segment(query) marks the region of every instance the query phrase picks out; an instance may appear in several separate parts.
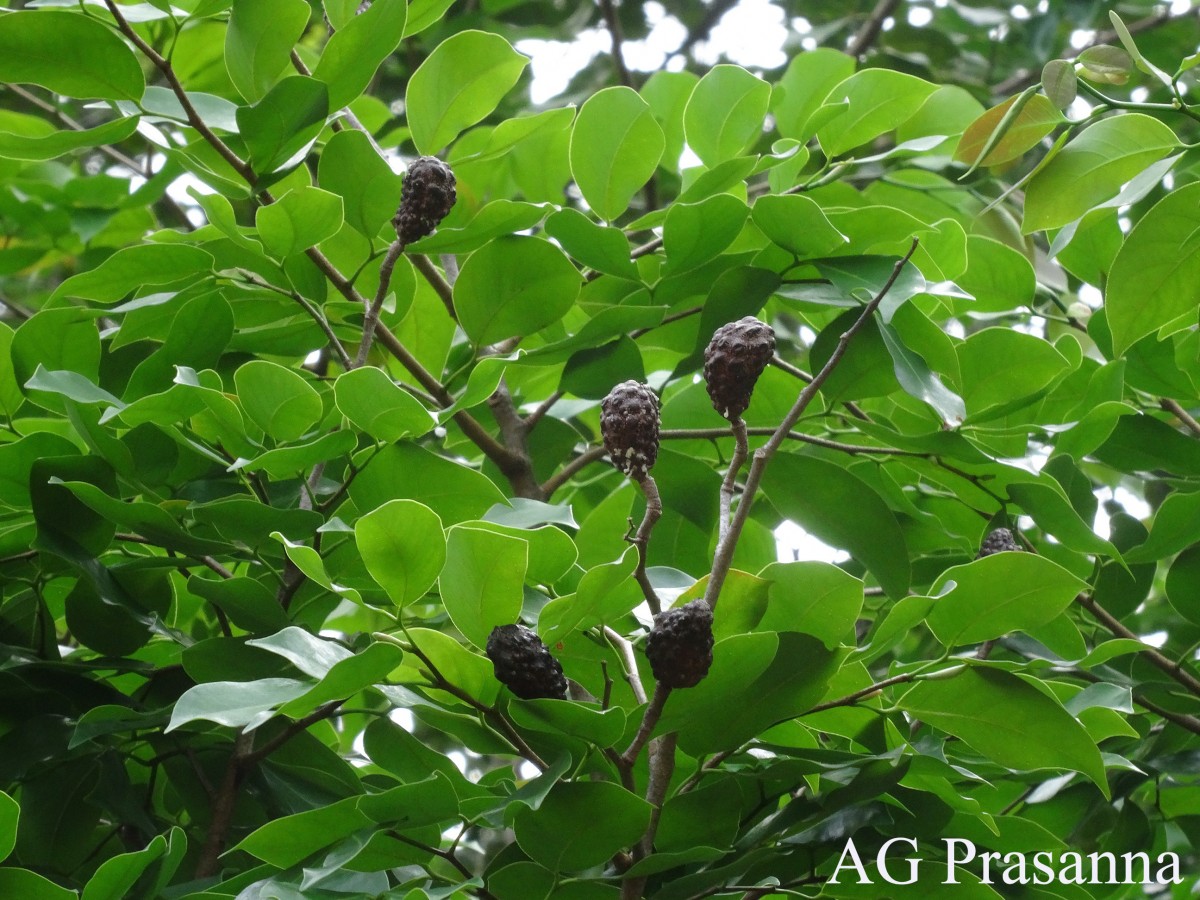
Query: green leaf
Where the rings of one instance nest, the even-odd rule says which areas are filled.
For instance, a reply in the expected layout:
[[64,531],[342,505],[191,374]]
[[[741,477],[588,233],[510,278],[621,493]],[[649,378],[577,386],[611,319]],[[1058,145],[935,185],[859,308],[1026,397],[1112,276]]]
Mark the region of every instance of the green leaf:
[[1120,561],[1121,556],[1112,543],[1098,536],[1073,508],[1060,489],[1047,476],[1043,476],[1043,483],[1017,483],[1009,485],[1008,492],[1011,498],[1023,508],[1044,531],[1058,539],[1064,546],[1076,551],[1107,556]]
[[280,715],[296,718],[307,714],[328,702],[346,699],[374,684],[384,681],[401,663],[403,656],[401,648],[389,642],[377,641],[361,652],[337,662],[321,677],[320,683],[305,693],[281,706],[279,710]]
[[366,569],[397,606],[402,607],[424,596],[436,582],[446,560],[446,546],[441,519],[426,506],[411,500],[392,500],[359,518],[354,527],[356,544]]
[[1200,185],[1191,184],[1173,190],[1151,208],[1134,227],[1123,243],[1113,263],[1105,297],[1105,310],[1112,335],[1114,355],[1121,356],[1139,339],[1194,311],[1196,303],[1194,287],[1200,275],[1200,243],[1196,238],[1200,224],[1200,212],[1197,208]]
[[571,173],[588,206],[605,221],[612,222],[627,209],[633,196],[653,175],[665,149],[665,137],[648,104],[630,88],[619,86],[604,89],[592,95],[582,106],[573,125],[569,150]]
[[894,129],[911,117],[938,87],[911,75],[886,69],[876,68],[857,72],[833,88],[825,100],[825,108],[834,108],[843,102],[849,106],[817,130],[817,136],[827,156],[837,156]]
[[315,679],[323,679],[336,664],[351,658],[352,653],[337,642],[320,638],[299,627],[290,626],[271,636],[248,640],[247,644],[281,656],[307,675]]
[[1028,553],[1007,552],[994,554],[944,571],[928,590],[937,599],[926,621],[929,627],[944,645],[952,647],[995,639],[1013,631],[1026,631],[1048,623],[1069,607],[1078,593],[1087,589],[1088,585],[1044,556]]
[[111,303],[122,299],[137,288],[150,285],[165,285],[187,280],[193,282],[212,271],[213,257],[201,248],[184,244],[141,244],[120,249],[91,270],[69,277],[56,288],[53,296],[94,300],[101,303]]
[[1096,122],[1074,138],[1033,177],[1026,188],[1026,200],[1022,229],[1025,234],[1065,225],[1081,217],[1094,207],[1116,195],[1124,184],[1136,176],[1151,163],[1163,158],[1179,147],[1179,140],[1171,129],[1156,119],[1142,113],[1129,113]]
[[684,130],[688,144],[709,169],[742,154],[751,148],[763,134],[763,123],[771,98],[771,86],[739,66],[722,64],[713,67],[703,76],[692,92],[684,113]]
[[[1028,397],[1047,387],[1068,371],[1069,363],[1052,345],[1043,339],[1009,329],[996,327],[984,329],[974,334],[957,346],[961,378],[961,392],[969,414],[975,418],[987,410],[1008,405],[1021,398]],[[999,367],[996,360],[1005,360],[1007,364]]]
[[408,9],[405,0],[375,0],[364,12],[351,18],[338,28],[326,44],[313,75],[328,86],[330,110],[338,110],[355,100],[367,87],[379,67],[397,48],[405,30]]
[[1185,549],[1195,541],[1197,536],[1196,526],[1200,521],[1200,494],[1176,492],[1166,498],[1155,514],[1148,538],[1139,546],[1127,552],[1126,560],[1131,563],[1151,562],[1171,556]]
[[847,551],[867,568],[889,595],[899,598],[907,592],[910,574],[905,538],[893,513],[869,485],[847,470],[820,459],[779,452],[775,457],[764,479],[767,492],[780,512],[826,543]]
[[144,849],[135,852],[120,854],[109,858],[99,867],[83,889],[82,900],[124,900],[149,866],[164,855],[167,849],[166,839],[161,835],[156,835]]
[[359,130],[348,128],[334,134],[326,144],[321,154],[318,171],[321,188],[342,197],[345,221],[368,238],[375,238],[381,229],[395,214],[400,204],[402,177],[394,173],[374,149],[368,136]]
[[813,121],[814,115],[827,99],[831,90],[843,82],[855,72],[855,62],[853,58],[837,50],[822,47],[795,55],[773,90],[770,107],[780,134],[785,137],[805,141],[812,137],[819,123]]
[[842,248],[848,239],[831,224],[818,204],[811,199],[801,195],[788,195],[784,196],[768,195],[758,199],[753,206],[752,215],[754,223],[774,243],[801,258],[809,258],[827,256]]
[[358,428],[380,441],[393,442],[405,437],[423,435],[433,428],[436,419],[419,401],[396,385],[381,369],[364,366],[339,375],[334,387],[334,396],[339,410]]
[[390,445],[377,454],[351,483],[350,495],[359,509],[372,509],[391,499],[413,499],[429,507],[448,525],[482,517],[493,505],[506,503],[505,497],[489,478],[475,470],[458,464],[413,444]]
[[252,730],[271,718],[276,708],[304,693],[311,685],[306,682],[289,678],[267,678],[246,682],[212,682],[198,685],[187,690],[174,705],[170,722],[164,731],[169,732],[193,721],[206,720],[230,727]]
[[566,872],[587,869],[605,862],[617,851],[637,841],[650,821],[652,807],[643,799],[611,782],[559,782],[536,810],[524,808],[517,815],[513,825],[517,842],[529,857],[553,872]]
[[575,703],[551,699],[536,699],[511,705],[508,712],[518,726],[536,731],[566,736],[585,740],[601,748],[616,746],[623,736],[627,728],[626,713],[618,708],[601,710]]
[[13,133],[6,130],[0,131],[0,158],[37,161],[53,159],[77,149],[119,143],[130,137],[136,129],[139,121],[137,116],[115,120],[89,129],[55,131],[51,129],[48,133],[31,136]]
[[573,305],[579,293],[582,278],[563,252],[547,241],[532,237],[511,236],[492,241],[467,258],[454,285],[454,304],[462,328],[475,343],[483,345],[497,342],[516,335],[529,335],[559,320]]
[[244,98],[251,103],[261,100],[284,72],[290,68],[289,54],[307,27],[311,11],[305,0],[233,0],[225,42],[225,66],[234,85]]
[[336,234],[343,224],[342,200],[338,195],[309,186],[302,186],[290,191],[276,202],[259,208],[254,220],[264,244],[273,255],[281,259],[300,252],[319,243]]
[[24,10],[0,15],[0,82],[37,84],[69,97],[136,101],[141,99],[146,85],[142,70],[132,51],[116,33],[103,25],[99,20],[80,13],[55,10]]
[[601,623],[614,621],[632,610],[643,601],[640,589],[632,577],[637,562],[636,551],[631,549],[626,551],[619,560],[590,568],[581,579],[575,594],[557,598],[546,605],[539,616],[538,623],[539,634],[549,646],[562,640],[569,634]]
[[463,131],[491,114],[517,81],[530,60],[519,53],[500,35],[476,30],[464,30],[441,42],[412,75],[406,91],[406,113],[414,144],[421,153],[434,153],[449,144]]
[[277,818],[262,825],[241,841],[235,848],[280,868],[296,865],[310,855],[371,824],[371,819],[359,809],[360,797],[348,797],[313,809]]
[[356,448],[357,436],[349,430],[328,433],[309,441],[271,450],[257,455],[250,459],[240,458],[228,467],[230,471],[265,472],[277,480],[302,477],[316,465],[340,457],[349,455]]
[[307,578],[329,591],[358,604],[362,599],[356,590],[333,582],[327,573],[322,557],[314,548],[289,540],[281,532],[272,532],[271,537],[283,545],[286,555]]
[[639,276],[636,266],[631,257],[630,241],[620,229],[595,223],[580,211],[568,207],[555,212],[545,222],[545,232],[561,245],[565,251],[581,263],[598,271],[634,280]]
[[954,155],[955,160],[969,165],[973,169],[980,166],[1000,166],[1018,158],[1037,145],[1064,120],[1058,108],[1047,96],[1032,93],[1016,110],[1015,104],[1021,101],[1021,96],[1011,98],[985,112],[964,131]]
[[[720,602],[714,613],[713,633],[716,640],[735,635],[747,633],[757,629],[767,610],[770,584],[767,580],[736,569],[730,569],[719,595]],[[682,592],[671,606],[675,608],[704,596],[711,576],[706,575]]]
[[1084,773],[1108,796],[1108,785],[1099,751],[1082,726],[1054,700],[1016,675],[995,668],[969,668],[952,677],[920,682],[900,698],[899,705],[911,715],[962,740],[974,749],[1003,766],[1021,770],[1064,769]]
[[719,194],[695,204],[674,203],[668,211],[663,226],[663,244],[667,257],[667,272],[675,274],[692,269],[708,261],[727,248],[740,233],[749,213],[744,202],[728,194]]
[[13,798],[0,790],[0,861],[4,860],[12,851],[15,845],[20,811],[20,806]]
[[1098,44],[1084,49],[1077,58],[1082,67],[1080,74],[1092,81],[1104,84],[1125,84],[1133,67],[1133,59],[1124,49],[1104,44]]
[[26,869],[11,867],[0,867],[0,895],[27,900],[78,900],[78,894],[59,885],[41,875]]
[[821,562],[792,562],[769,564],[758,576],[770,583],[768,605],[758,628],[765,631],[794,631],[814,636],[831,649],[853,638],[855,624],[863,606],[863,583],[834,565]]
[[302,162],[311,144],[324,127],[329,108],[328,90],[323,83],[311,77],[295,75],[280,80],[256,105],[237,109],[237,120],[240,133],[247,146],[251,165],[260,178],[281,169],[291,168]]
[[440,592],[447,612],[459,631],[476,647],[485,647],[488,636],[494,627],[515,622],[521,610],[529,547],[525,541],[479,528],[453,526],[447,534],[446,563],[439,578]]
[[322,415],[323,407],[319,394],[305,379],[293,370],[265,360],[253,360],[240,367],[234,374],[234,382],[242,408],[248,417],[277,441],[291,441],[306,433],[315,425]]
[[1074,66],[1071,62],[1064,60],[1052,60],[1043,67],[1041,81],[1043,91],[1052,104],[1059,110],[1065,112],[1074,101],[1077,95],[1078,85]]

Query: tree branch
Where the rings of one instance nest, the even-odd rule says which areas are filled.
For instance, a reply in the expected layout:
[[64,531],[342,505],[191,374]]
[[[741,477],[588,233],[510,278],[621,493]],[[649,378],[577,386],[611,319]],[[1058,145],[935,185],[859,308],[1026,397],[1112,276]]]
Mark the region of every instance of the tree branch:
[[651,534],[663,511],[661,498],[654,478],[648,473],[637,482],[646,499],[646,507],[643,519],[635,535],[631,541],[638,551],[638,564],[634,575],[653,614],[656,618],[662,612],[661,603],[646,573],[648,545]]
[[737,484],[737,476],[748,455],[747,426],[738,415],[730,421],[730,428],[735,440],[735,447],[720,493],[719,524],[719,534],[718,541],[723,540],[729,529],[732,503]]
[[853,37],[846,50],[847,55],[857,58],[861,57],[874,44],[882,30],[885,21],[896,9],[899,5],[899,0],[879,0],[867,19]]
[[1200,680],[1182,668],[1180,664],[1172,660],[1145,642],[1093,599],[1087,595],[1081,594],[1076,597],[1076,601],[1087,610],[1107,629],[1114,635],[1139,642],[1143,648],[1137,652],[1147,661],[1162,671],[1196,697],[1200,697]]
[[796,402],[764,447],[755,451],[742,496],[724,539],[719,541],[710,578],[705,590],[704,601],[714,609],[725,579],[731,566],[737,542],[744,527],[766,467],[804,411],[815,397],[821,386],[844,357],[850,341],[865,325],[889,291],[919,245],[919,238],[914,238],[907,254],[897,261],[889,277],[878,293],[866,306],[858,318],[840,338],[828,361],[801,392]]
[[437,269],[429,258],[425,254],[415,253],[409,258],[417,271],[421,273],[426,280],[439,296],[452,320],[457,321],[457,317],[453,302],[453,290],[451,285]]
[[1173,414],[1195,435],[1200,436],[1200,423],[1190,414],[1174,399],[1166,398],[1160,399],[1160,406],[1165,410]]
[[611,54],[618,79],[622,85],[632,88],[633,82],[629,71],[624,60],[622,51],[623,31],[613,0],[599,0],[601,8],[611,40]]
[[359,350],[354,364],[355,368],[364,366],[374,340],[374,334],[379,323],[381,310],[387,295],[395,265],[404,252],[405,244],[400,238],[396,238],[389,246],[380,268],[379,283],[375,296],[366,310],[363,325],[363,331]]
[[620,759],[625,766],[631,767],[635,764],[638,756],[650,737],[661,716],[666,702],[673,689],[660,683],[656,683],[652,698],[644,713],[642,721],[636,734],[628,748],[622,753]]

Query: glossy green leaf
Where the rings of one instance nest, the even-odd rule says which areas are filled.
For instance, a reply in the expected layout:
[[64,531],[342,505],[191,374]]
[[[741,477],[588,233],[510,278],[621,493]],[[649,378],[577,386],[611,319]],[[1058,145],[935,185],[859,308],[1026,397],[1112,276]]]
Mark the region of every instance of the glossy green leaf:
[[667,214],[663,228],[663,243],[667,256],[667,270],[673,274],[692,269],[709,260],[727,248],[741,231],[749,211],[743,202],[728,194],[719,194],[695,204],[674,204]]
[[662,157],[665,146],[665,137],[648,104],[630,88],[610,87],[595,93],[581,107],[573,126],[570,145],[570,166],[573,177],[589,207],[605,221],[612,222],[627,209],[632,198],[652,176]]
[[93,269],[67,278],[55,291],[55,296],[94,300],[101,303],[111,303],[122,299],[137,288],[149,285],[164,285],[187,280],[193,281],[211,271],[214,258],[201,248],[182,244],[140,244],[119,250]]
[[412,75],[406,91],[406,113],[414,144],[423,153],[434,153],[451,142],[464,130],[489,115],[514,85],[528,63],[528,58],[517,52],[501,35],[466,29],[441,42]]
[[602,864],[615,852],[637,840],[649,822],[652,807],[641,798],[612,782],[563,782],[552,789],[538,809],[524,809],[518,813],[514,825],[517,843],[530,857],[552,871],[578,871]]
[[373,509],[390,499],[413,499],[429,507],[448,525],[482,517],[493,505],[506,503],[505,497],[487,477],[472,469],[455,464],[412,443],[388,446],[371,460],[350,486],[350,495],[360,509]]
[[315,549],[302,543],[289,540],[281,532],[272,532],[271,537],[283,545],[285,553],[294,565],[311,581],[329,591],[356,603],[361,602],[361,598],[356,590],[334,582],[327,573],[322,557]]
[[1075,99],[1077,95],[1078,86],[1074,65],[1066,60],[1052,60],[1043,67],[1041,80],[1044,93],[1053,105],[1059,110],[1065,112]]
[[620,229],[598,224],[577,210],[565,208],[554,213],[546,220],[545,227],[546,233],[559,242],[567,253],[580,262],[598,271],[632,279],[637,278],[637,268],[630,256],[631,248],[628,239]]
[[249,161],[259,177],[299,164],[310,145],[324,127],[329,108],[329,98],[326,86],[320,81],[310,77],[295,75],[283,79],[253,106],[239,108],[237,114],[239,130],[249,152]]
[[426,506],[410,500],[392,500],[360,518],[354,526],[356,543],[364,563],[374,579],[382,586],[393,602],[402,607],[420,598],[433,586],[445,563],[446,549],[441,520]]
[[847,551],[867,568],[889,595],[900,597],[907,593],[910,571],[905,539],[894,514],[869,485],[847,470],[820,459],[779,452],[768,469],[763,482],[780,512],[826,543]]
[[914,716],[961,739],[968,745],[1001,765],[1021,769],[1063,769],[1085,773],[1107,796],[1108,786],[1100,753],[1081,725],[1055,701],[1017,676],[997,669],[968,668],[952,677],[919,682],[899,699],[900,706]]
[[1013,631],[1032,629],[1051,621],[1070,606],[1077,594],[1087,589],[1088,585],[1047,558],[1035,554],[1010,552],[995,554],[946,570],[929,589],[930,595],[937,598],[926,623],[942,643],[949,647],[995,639]]
[[814,636],[832,649],[853,636],[855,623],[863,605],[863,582],[831,564],[818,562],[771,563],[758,576],[770,583],[769,598],[765,614],[757,627],[766,631],[794,631]]
[[627,550],[619,560],[590,568],[581,579],[575,594],[557,598],[544,607],[538,621],[539,634],[546,643],[552,645],[572,632],[617,619],[634,609],[643,599],[639,588],[632,577],[637,562],[635,550]]
[[281,656],[305,674],[315,679],[323,679],[336,664],[351,658],[352,653],[337,642],[318,637],[299,627],[290,626],[269,637],[250,639],[247,644]]
[[367,9],[349,19],[330,38],[313,73],[314,77],[327,84],[330,110],[340,109],[355,100],[367,87],[379,67],[396,49],[404,33],[407,19],[408,5],[404,0],[375,0]]
[[138,101],[146,87],[143,72],[133,52],[115,32],[105,27],[99,20],[77,12],[38,9],[9,12],[0,17],[0,81],[37,84],[69,97]]
[[138,118],[131,117],[115,120],[89,129],[55,131],[51,128],[48,132],[32,136],[14,133],[0,129],[0,158],[27,160],[49,160],[78,149],[118,143],[130,137],[137,128]]
[[82,900],[124,900],[149,866],[165,854],[167,847],[166,839],[161,835],[157,835],[141,850],[116,855],[106,860],[89,880],[82,892]]
[[346,699],[376,683],[386,680],[390,673],[400,665],[403,655],[401,648],[388,642],[376,641],[361,652],[337,662],[322,676],[319,684],[279,708],[280,715],[296,718],[309,713],[326,703]]
[[481,345],[494,343],[516,335],[529,335],[557,321],[570,309],[579,293],[582,278],[563,252],[547,241],[530,237],[512,236],[493,241],[472,254],[464,263],[454,286],[454,305],[463,329],[474,342]]
[[289,54],[306,27],[310,16],[310,7],[301,0],[234,0],[225,39],[225,64],[231,80],[244,98],[251,103],[261,100],[284,72],[290,69]]
[[1139,112],[1097,121],[1071,140],[1045,167],[1041,168],[1028,184],[1022,228],[1026,234],[1064,225],[1081,217],[1096,205],[1115,196],[1124,185],[1150,164],[1168,155],[1179,146],[1179,140],[1171,129],[1158,120]]
[[1200,186],[1194,184],[1178,188],[1160,201],[1137,223],[1122,245],[1113,263],[1105,299],[1107,320],[1112,332],[1114,354],[1121,355],[1136,341],[1195,310],[1194,286],[1200,274],[1200,249],[1194,237],[1200,222],[1196,207]]
[[0,792],[0,862],[8,857],[15,845],[20,811],[20,807],[16,800],[4,792]]
[[842,248],[848,240],[829,221],[817,203],[807,197],[800,195],[775,196],[769,195],[758,199],[753,206],[752,214],[754,223],[776,244],[801,258],[809,258],[826,256]]
[[460,632],[476,647],[485,647],[488,636],[494,627],[515,622],[520,612],[528,557],[528,546],[525,541],[477,528],[454,526],[447,533],[446,563],[439,578],[441,596],[447,612]]
[[936,89],[935,85],[911,75],[884,69],[866,69],[851,76],[831,89],[825,101],[826,108],[845,102],[846,108],[817,130],[818,139],[828,155],[837,156],[894,129],[913,115]]
[[2,867],[0,871],[0,890],[6,896],[19,897],[23,900],[76,900],[78,894],[59,885],[41,875],[27,869],[12,867]]
[[712,67],[701,79],[692,92],[684,113],[684,130],[689,146],[709,168],[747,152],[762,135],[763,123],[771,98],[771,85],[738,66],[723,64]]
[[363,366],[340,375],[334,387],[334,395],[338,408],[355,426],[380,441],[392,442],[408,436],[419,436],[428,432],[435,424],[435,418],[419,401],[396,385],[381,369]]
[[302,694],[308,689],[309,683],[291,678],[268,678],[247,682],[213,682],[198,685],[186,691],[175,704],[170,722],[164,731],[169,732],[191,722],[205,720],[236,728],[254,728],[271,718],[276,708]]
[[300,252],[334,235],[341,227],[343,219],[342,200],[338,195],[313,187],[300,187],[287,193],[276,202],[258,209],[255,219],[259,234],[268,250],[278,258],[284,258]]
[[396,213],[400,202],[402,177],[394,173],[374,149],[367,135],[354,129],[344,129],[331,137],[321,154],[319,165],[320,187],[342,197],[345,221],[368,238],[375,238],[380,230]]
[[242,365],[234,375],[234,381],[242,408],[250,419],[275,439],[281,441],[294,440],[310,430],[322,414],[323,408],[321,400],[315,389],[301,376],[291,369],[263,360],[255,360]]
[[820,47],[813,50],[796,54],[792,59],[779,82],[773,89],[770,107],[780,134],[786,137],[806,141],[816,132],[817,125],[812,118],[834,88],[851,76],[856,68],[854,59],[835,49]]

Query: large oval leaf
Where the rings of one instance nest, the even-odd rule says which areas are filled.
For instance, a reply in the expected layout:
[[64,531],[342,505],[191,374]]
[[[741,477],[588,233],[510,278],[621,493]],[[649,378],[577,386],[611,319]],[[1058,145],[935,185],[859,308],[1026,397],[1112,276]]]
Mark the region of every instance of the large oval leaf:
[[655,172],[665,147],[665,137],[648,104],[634,91],[625,87],[612,87],[596,93],[584,103],[574,123],[570,144],[570,162],[572,174],[587,204],[603,219],[611,222],[624,212],[633,196]]
[[547,241],[527,236],[510,236],[493,241],[472,254],[463,265],[454,287],[454,305],[461,325],[471,339],[480,344],[494,343],[516,335],[529,335],[560,319],[574,304],[581,287],[581,275],[562,251]]
[[462,131],[490,114],[513,86],[528,63],[528,58],[519,53],[500,35],[467,29],[440,43],[411,77],[406,92],[406,114],[413,142],[422,153],[432,153],[452,142]]
[[359,518],[354,528],[356,543],[364,564],[371,575],[384,589],[393,602],[402,607],[420,598],[434,585],[446,559],[446,545],[440,518],[425,505],[410,500],[396,499]]
[[143,72],[131,49],[113,32],[96,19],[78,13],[56,10],[27,10],[16,12],[7,12],[0,16],[0,82],[33,83],[70,97],[138,101],[146,88]]
[[763,134],[763,123],[771,97],[771,86],[741,67],[733,65],[718,65],[711,69],[694,88],[684,112],[684,129],[688,144],[709,168],[742,154]]

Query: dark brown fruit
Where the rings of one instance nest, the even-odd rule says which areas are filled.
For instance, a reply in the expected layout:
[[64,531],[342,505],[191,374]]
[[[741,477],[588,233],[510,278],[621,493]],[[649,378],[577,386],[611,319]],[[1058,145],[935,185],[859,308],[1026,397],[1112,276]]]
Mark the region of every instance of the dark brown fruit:
[[662,613],[658,618],[646,641],[646,653],[656,680],[669,687],[682,688],[695,686],[706,676],[713,661],[713,613],[705,601],[701,599]]
[[406,245],[410,244],[432,233],[450,211],[456,201],[456,180],[450,166],[435,157],[423,156],[413,161],[409,166],[402,185],[402,200],[396,215],[392,220],[399,240]]
[[992,555],[996,553],[1008,551],[1020,551],[1021,547],[1017,543],[1012,532],[1006,528],[997,528],[992,531],[984,538],[977,555],[977,559]]
[[487,641],[486,654],[493,663],[496,678],[504,684],[517,696],[523,699],[551,698],[564,700],[567,690],[567,683],[561,666],[535,632],[519,624],[494,627]]
[[704,372],[708,393],[717,412],[730,421],[742,414],[748,407],[755,384],[774,354],[775,336],[771,327],[751,315],[716,329],[705,352]]
[[631,380],[616,385],[602,401],[601,412],[601,431],[605,446],[615,466],[635,481],[643,479],[656,462],[659,446],[659,400],[649,386]]

